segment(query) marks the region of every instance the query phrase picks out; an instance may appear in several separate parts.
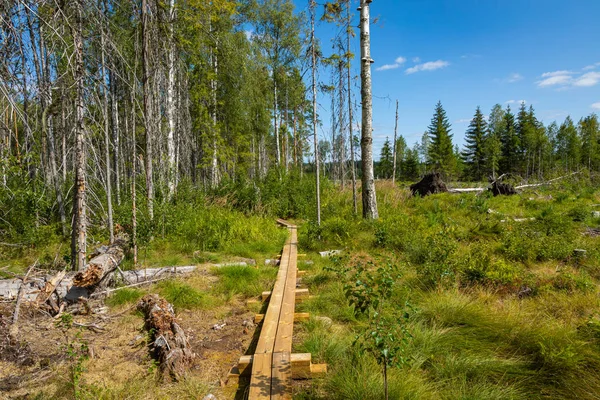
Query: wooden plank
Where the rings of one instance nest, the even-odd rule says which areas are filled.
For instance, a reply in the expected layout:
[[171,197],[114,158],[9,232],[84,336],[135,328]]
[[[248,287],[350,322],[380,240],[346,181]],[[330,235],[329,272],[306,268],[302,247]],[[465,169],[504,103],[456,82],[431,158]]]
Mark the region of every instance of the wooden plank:
[[[310,318],[310,314],[308,313],[294,313],[294,322],[304,322],[309,320]],[[255,314],[254,321],[255,324],[257,324],[264,320],[264,314]]]
[[273,350],[274,353],[291,352],[292,346],[293,328],[295,308],[295,302],[297,263],[297,230],[291,227],[291,234],[290,253],[288,261],[286,281],[284,295],[281,308],[275,343]]
[[252,367],[252,375],[250,384],[249,399],[257,399],[255,400],[269,399],[271,395],[271,381],[272,373],[271,369],[272,363],[272,353],[263,353],[259,354],[255,354],[253,358]]
[[288,270],[287,266],[289,262],[289,258],[291,246],[291,236],[284,248],[282,260],[278,273],[277,279],[273,290],[257,346],[255,353],[260,353],[273,352],[273,348],[275,340],[284,292]]
[[273,353],[272,370],[271,399],[284,400],[292,400],[292,377],[291,354],[290,352]]
[[[297,301],[303,298],[307,298],[309,295],[309,289],[305,288],[301,289],[295,289],[295,293],[296,301]],[[270,297],[272,292],[270,291],[264,291],[266,292],[262,292],[262,300],[265,301]]]
[[[311,353],[292,353],[290,357],[292,370],[292,379],[306,379],[326,373],[327,369],[327,364],[311,364]],[[240,357],[238,365],[230,371],[229,377],[234,378],[241,376],[249,377],[251,373],[254,355],[246,355]]]

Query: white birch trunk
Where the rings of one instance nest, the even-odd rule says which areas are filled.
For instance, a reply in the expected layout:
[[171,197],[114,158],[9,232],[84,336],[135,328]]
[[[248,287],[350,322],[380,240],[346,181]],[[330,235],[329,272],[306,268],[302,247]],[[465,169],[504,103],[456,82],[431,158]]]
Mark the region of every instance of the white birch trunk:
[[362,136],[361,141],[363,178],[362,179],[362,191],[363,217],[366,219],[378,219],[378,213],[374,179],[372,145],[372,97],[371,64],[373,61],[370,54],[370,6],[371,0],[361,0],[360,15],[360,22],[361,32],[360,36],[361,48],[361,87],[362,109]]
[[320,190],[320,175],[318,147],[317,124],[317,98],[316,77],[317,61],[316,56],[315,25],[315,9],[316,5],[315,0],[310,1],[311,24],[312,72],[312,88],[313,124],[313,139],[315,163],[316,185],[316,204],[317,224],[321,226],[321,213]]
[[175,18],[175,0],[169,0],[169,7],[168,26],[169,31],[168,58],[167,109],[168,128],[167,137],[167,174],[168,196],[168,201],[173,198],[175,191],[175,172],[176,168],[175,157],[175,141],[174,137],[175,133],[175,79],[176,75],[175,66],[175,54],[174,31],[173,26]]

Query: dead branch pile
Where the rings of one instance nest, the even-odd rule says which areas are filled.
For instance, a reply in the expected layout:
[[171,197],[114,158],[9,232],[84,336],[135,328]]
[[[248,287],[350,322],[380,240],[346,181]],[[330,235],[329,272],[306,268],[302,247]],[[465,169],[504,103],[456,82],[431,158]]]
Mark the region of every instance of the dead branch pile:
[[190,347],[186,334],[176,321],[176,317],[172,305],[156,294],[148,294],[141,299],[137,306],[138,310],[143,312],[145,319],[145,327],[151,334],[151,339],[150,348],[154,357],[159,363],[161,372],[164,378],[178,379],[184,375],[191,365],[195,356]]

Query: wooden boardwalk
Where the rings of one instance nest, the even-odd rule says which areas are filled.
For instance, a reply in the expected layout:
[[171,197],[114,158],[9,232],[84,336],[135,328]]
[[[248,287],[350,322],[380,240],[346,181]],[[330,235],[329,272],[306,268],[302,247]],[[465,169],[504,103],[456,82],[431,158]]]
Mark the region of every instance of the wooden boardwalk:
[[277,220],[289,230],[290,235],[283,249],[277,279],[273,290],[269,293],[263,293],[263,298],[270,298],[268,307],[265,315],[257,315],[257,320],[262,320],[263,324],[254,356],[245,356],[240,359],[237,370],[233,375],[240,375],[251,371],[249,394],[249,399],[292,399],[292,379],[309,378],[313,374],[326,372],[326,365],[312,365],[310,354],[292,354],[292,344],[294,320],[304,320],[308,318],[308,314],[295,314],[295,299],[304,295],[306,291],[296,290],[297,276],[297,227],[283,220]]

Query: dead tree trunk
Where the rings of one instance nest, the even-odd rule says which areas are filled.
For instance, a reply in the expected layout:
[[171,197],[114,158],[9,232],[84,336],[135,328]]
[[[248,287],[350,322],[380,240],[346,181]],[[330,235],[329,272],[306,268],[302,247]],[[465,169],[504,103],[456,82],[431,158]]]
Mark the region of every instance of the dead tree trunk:
[[183,376],[191,365],[195,356],[190,347],[186,334],[176,321],[176,317],[172,305],[162,298],[155,294],[150,294],[143,297],[138,304],[137,308],[144,313],[145,319],[145,328],[151,332],[151,339],[150,348],[155,358],[159,363],[163,377],[177,379]]
[[175,52],[174,31],[173,27],[175,16],[175,0],[169,0],[168,19],[169,48],[167,56],[168,58],[167,109],[168,128],[167,139],[167,164],[168,199],[169,201],[173,198],[175,191],[176,174],[175,149],[175,79],[176,75],[175,66]]
[[364,219],[377,219],[378,215],[373,166],[372,141],[372,94],[371,71],[371,64],[373,61],[370,54],[370,6],[371,0],[361,0],[360,13],[360,20],[361,33],[360,37],[361,47],[361,87],[362,109],[362,132],[361,136],[362,166],[362,193],[363,215]]
[[149,21],[147,0],[142,0],[142,7],[141,11],[142,17],[142,39],[143,89],[144,119],[146,138],[146,160],[145,160],[148,212],[150,220],[154,220],[154,193],[153,170],[153,138],[154,134],[153,125],[153,117],[151,95],[150,69],[149,28]]
[[347,62],[346,69],[347,67],[348,112],[349,134],[351,158],[352,194],[353,192],[353,211],[356,216],[358,211],[357,200],[356,179],[355,162],[355,155],[353,131],[352,95],[351,80],[351,58],[350,47],[351,25],[350,0],[346,0],[347,16],[347,32],[346,36],[347,46]]
[[73,281],[73,285],[80,287],[92,287],[96,286],[102,282],[106,283],[106,278],[117,269],[124,257],[124,248],[126,244],[124,240],[118,239],[110,246],[104,248],[100,254],[91,259],[88,265],[74,276]]
[[313,119],[312,123],[313,127],[313,138],[315,165],[316,187],[316,206],[317,224],[321,226],[321,213],[320,190],[320,171],[318,147],[317,126],[317,98],[316,77],[317,61],[316,56],[315,25],[315,12],[316,2],[313,0],[310,1],[311,25],[311,46],[312,68],[312,95]]
[[112,244],[114,240],[114,230],[113,217],[112,198],[110,156],[110,143],[109,120],[109,100],[108,87],[106,83],[107,73],[106,69],[105,56],[106,51],[105,46],[106,45],[104,27],[101,27],[101,66],[103,98],[104,129],[105,153],[105,180],[107,204],[107,222],[109,231],[110,243]]
[[86,244],[87,232],[86,209],[86,165],[85,142],[84,109],[83,99],[84,95],[84,73],[82,28],[83,8],[82,0],[75,0],[75,22],[72,26],[75,54],[75,64],[74,79],[76,83],[76,92],[75,109],[76,119],[75,134],[76,138],[75,142],[75,170],[76,168],[74,199],[73,203],[74,213],[72,225],[72,251],[73,269],[81,269],[85,266],[86,260]]

